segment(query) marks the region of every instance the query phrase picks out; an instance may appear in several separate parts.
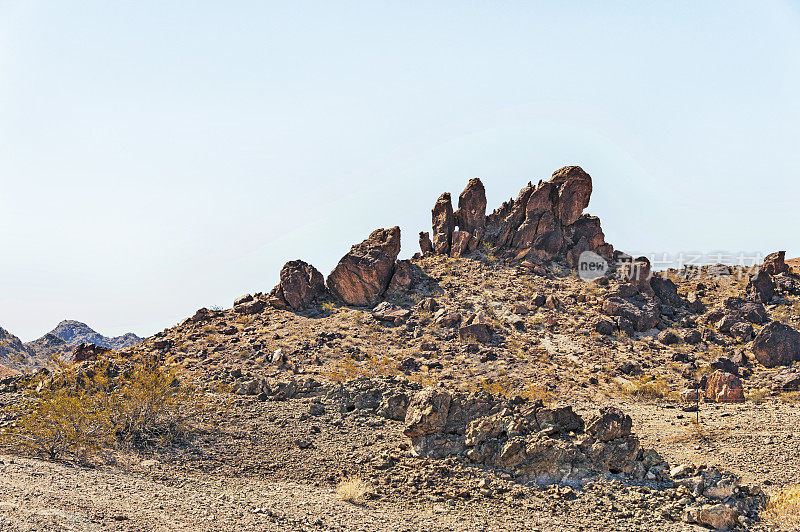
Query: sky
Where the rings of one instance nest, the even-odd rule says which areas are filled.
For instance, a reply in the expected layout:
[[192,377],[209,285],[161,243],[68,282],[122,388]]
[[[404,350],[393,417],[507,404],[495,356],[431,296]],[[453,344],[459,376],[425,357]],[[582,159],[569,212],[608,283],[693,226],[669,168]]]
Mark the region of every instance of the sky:
[[229,307],[240,294],[271,290],[285,261],[302,258],[327,275],[346,251],[377,227],[401,226],[403,258],[418,250],[417,233],[430,228],[430,208],[444,190],[457,196],[472,176],[483,179],[490,210],[563,165],[578,164],[593,176],[594,192],[587,212],[601,217],[607,240],[623,251],[647,253],[726,252],[766,253],[779,249],[799,257],[798,214],[800,191],[800,2],[773,1],[633,2],[409,1],[266,2],[0,0],[0,325],[28,342],[66,319],[82,320],[103,334],[152,334],[179,322],[204,305]]

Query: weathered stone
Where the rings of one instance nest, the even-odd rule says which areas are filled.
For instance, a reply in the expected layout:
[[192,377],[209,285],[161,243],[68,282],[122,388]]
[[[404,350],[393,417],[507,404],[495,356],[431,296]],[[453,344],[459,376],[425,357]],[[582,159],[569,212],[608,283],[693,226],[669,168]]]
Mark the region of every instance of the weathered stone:
[[430,255],[434,253],[434,248],[430,236],[429,232],[419,232],[419,243],[421,251],[424,257]]
[[105,355],[113,351],[109,348],[92,344],[81,343],[81,344],[74,348],[71,354],[71,358],[72,362],[77,363],[85,361],[92,361],[97,360],[99,356]]
[[588,206],[592,191],[592,179],[580,166],[565,166],[554,172],[550,182],[557,188],[558,199],[556,212],[561,225],[567,226],[576,222],[581,215],[584,209]]
[[785,251],[777,251],[766,256],[760,270],[765,272],[770,275],[775,275],[787,272],[789,271],[789,267],[785,262]]
[[410,316],[411,311],[394,304],[387,301],[378,304],[372,311],[372,316],[377,320],[382,321],[395,322],[398,320],[404,320]]
[[776,387],[782,391],[795,391],[800,389],[800,372],[793,370],[786,370],[779,373],[773,377]]
[[367,239],[351,248],[350,252],[345,255],[327,278],[328,289],[333,295],[347,304],[361,306],[371,306],[378,302],[388,287],[395,269],[395,261],[400,250],[400,230],[398,226],[388,229],[380,229],[373,231]]
[[451,257],[460,257],[468,251],[468,246],[471,236],[470,232],[459,230],[453,232],[452,237],[452,241],[450,253]]
[[789,326],[777,321],[773,321],[764,327],[755,338],[751,347],[757,360],[766,367],[772,367],[780,365],[789,365],[796,360],[800,360],[800,332]]
[[408,260],[398,260],[395,264],[394,272],[386,291],[386,295],[394,295],[404,293],[410,289],[413,281],[412,274],[412,263]]
[[438,199],[432,211],[432,242],[435,252],[439,254],[450,254],[452,236],[455,226],[455,222],[450,193],[443,193]]
[[459,197],[458,210],[454,213],[455,223],[461,231],[465,231],[473,235],[478,231],[484,228],[486,220],[486,207],[487,203],[484,186],[479,178],[472,178],[466,187]]
[[592,420],[586,429],[589,434],[598,441],[605,442],[628,436],[630,434],[632,426],[632,418],[616,407],[602,407],[599,414]]
[[725,371],[717,370],[710,377],[707,382],[705,392],[705,399],[708,401],[722,403],[739,403],[744,402],[744,393],[740,379],[736,376]]
[[765,270],[760,270],[751,278],[746,289],[747,293],[754,299],[761,302],[766,303],[770,301],[774,295],[776,286],[771,276]]
[[490,325],[483,323],[473,323],[471,324],[465,325],[459,328],[459,338],[462,342],[469,343],[473,342],[486,343],[490,342],[492,337],[492,329]]
[[303,310],[325,295],[325,286],[322,274],[311,265],[301,260],[294,260],[286,263],[280,271],[280,282],[270,293],[271,303],[278,308],[284,308],[288,307],[295,310]]
[[615,325],[611,320],[604,318],[600,318],[595,321],[595,331],[600,334],[604,335],[609,336],[613,334],[615,330]]
[[680,337],[676,333],[671,330],[665,330],[661,332],[657,335],[658,341],[665,345],[671,345],[676,344],[680,341]]

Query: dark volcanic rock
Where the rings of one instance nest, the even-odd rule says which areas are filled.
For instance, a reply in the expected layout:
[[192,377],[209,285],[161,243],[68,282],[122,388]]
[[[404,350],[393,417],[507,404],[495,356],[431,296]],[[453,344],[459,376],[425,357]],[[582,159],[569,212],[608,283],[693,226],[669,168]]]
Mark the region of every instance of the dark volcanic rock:
[[345,255],[327,278],[328,291],[347,304],[361,306],[371,306],[378,302],[390,283],[395,269],[395,261],[400,250],[400,230],[398,226],[388,229],[377,229],[367,239],[351,248],[350,252]]
[[800,332],[780,322],[774,321],[763,328],[754,339],[752,349],[757,360],[766,367],[772,367],[780,365],[789,365],[796,360],[800,360]]
[[455,223],[461,231],[466,231],[473,235],[478,231],[482,231],[485,225],[486,219],[486,207],[487,203],[484,186],[479,178],[474,178],[469,181],[467,186],[459,196],[458,209],[454,214]]
[[419,232],[419,243],[422,254],[426,256],[434,253],[434,248],[428,232]]
[[301,260],[294,260],[286,263],[280,271],[280,283],[271,292],[271,303],[278,308],[284,308],[288,307],[294,310],[303,310],[325,295],[324,279],[321,273],[311,265]]
[[771,276],[766,271],[760,270],[750,280],[746,290],[749,296],[758,301],[765,303],[769,302],[774,295],[776,286]]
[[443,193],[438,199],[432,210],[432,241],[435,252],[439,254],[449,254],[452,240],[452,236],[455,226],[455,220],[452,205],[450,193]]
[[766,256],[763,264],[760,270],[765,272],[770,275],[775,275],[787,272],[789,271],[789,267],[785,262],[785,251],[777,251]]

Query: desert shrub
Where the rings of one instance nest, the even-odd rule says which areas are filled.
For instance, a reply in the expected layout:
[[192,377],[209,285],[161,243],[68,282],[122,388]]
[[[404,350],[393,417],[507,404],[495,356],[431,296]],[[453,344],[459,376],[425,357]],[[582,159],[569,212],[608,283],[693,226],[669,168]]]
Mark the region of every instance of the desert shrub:
[[188,386],[182,385],[175,374],[154,361],[130,363],[124,369],[107,359],[88,366],[73,366],[64,368],[52,378],[45,376],[32,380],[27,391],[26,401],[14,406],[10,413],[15,419],[14,425],[2,435],[3,440],[30,452],[50,459],[75,458],[83,460],[103,448],[119,447],[134,448],[176,443],[185,437],[189,428],[189,420],[202,409],[202,399]]
[[766,507],[765,515],[767,519],[788,530],[797,530],[800,525],[800,484],[794,484],[786,487],[775,493],[769,497]]
[[354,503],[359,503],[363,502],[370,491],[371,488],[369,484],[360,478],[353,477],[342,480],[337,486],[336,491],[338,497],[344,501]]
[[619,385],[620,392],[625,395],[628,395],[636,398],[653,400],[656,399],[667,399],[672,398],[673,392],[667,383],[663,380],[647,375],[641,375],[626,383]]

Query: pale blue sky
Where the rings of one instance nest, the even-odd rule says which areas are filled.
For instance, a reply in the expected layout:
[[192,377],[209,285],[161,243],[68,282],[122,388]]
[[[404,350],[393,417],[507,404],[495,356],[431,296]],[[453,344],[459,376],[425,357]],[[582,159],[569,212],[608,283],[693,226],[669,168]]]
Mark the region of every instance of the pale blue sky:
[[635,251],[786,250],[800,256],[797,219],[800,181],[800,7],[797,2],[378,2],[0,1],[0,236],[3,252],[0,276],[0,326],[30,341],[66,318],[83,320],[104,334],[151,334],[184,319],[200,306],[227,305],[241,293],[270,290],[284,261],[302,257],[327,274],[346,250],[376,227],[401,225],[404,257],[417,251],[417,231],[429,229],[431,205],[443,190],[458,194],[471,176],[484,179],[491,208],[564,164],[581,164],[594,178],[595,192],[588,211],[602,218],[607,239],[619,249]]

